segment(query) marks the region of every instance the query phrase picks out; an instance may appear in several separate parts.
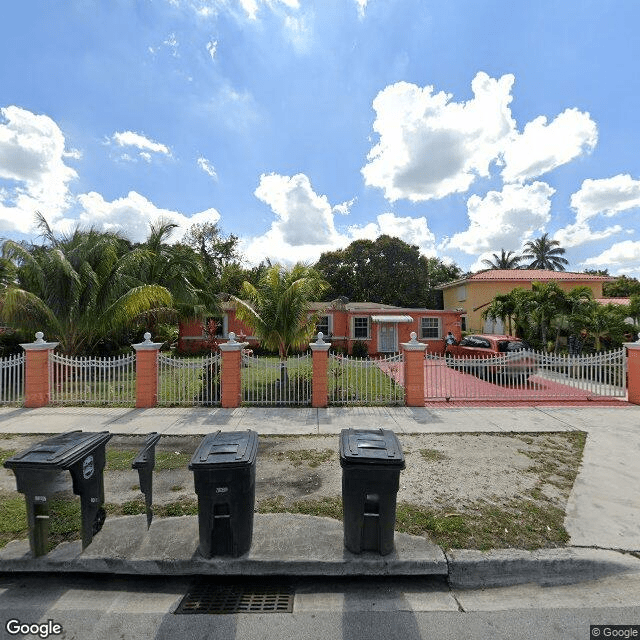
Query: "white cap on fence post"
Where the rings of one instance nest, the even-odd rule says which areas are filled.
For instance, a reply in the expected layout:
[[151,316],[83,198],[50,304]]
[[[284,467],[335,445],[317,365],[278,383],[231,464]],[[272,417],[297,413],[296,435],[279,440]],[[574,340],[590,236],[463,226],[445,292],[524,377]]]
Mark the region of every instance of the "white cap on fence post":
[[327,351],[331,347],[331,343],[328,343],[323,340],[324,335],[323,332],[318,332],[316,342],[310,344],[310,348],[314,351]]
[[43,332],[39,331],[35,335],[36,339],[33,343],[29,343],[19,344],[22,348],[28,351],[30,350],[34,351],[38,350],[55,349],[59,344],[59,342],[47,342],[44,340],[44,336]]

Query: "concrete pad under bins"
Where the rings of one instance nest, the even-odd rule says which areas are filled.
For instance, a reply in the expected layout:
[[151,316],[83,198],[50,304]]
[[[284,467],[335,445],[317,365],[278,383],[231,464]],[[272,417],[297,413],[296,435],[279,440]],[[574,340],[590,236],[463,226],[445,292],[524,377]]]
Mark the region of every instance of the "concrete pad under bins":
[[188,575],[436,575],[447,575],[446,557],[440,548],[420,537],[396,533],[396,549],[385,557],[374,553],[352,554],[344,549],[342,523],[328,518],[291,514],[255,514],[252,547],[248,553],[238,558],[222,557],[205,559],[198,552],[199,537],[197,517],[167,518],[153,522],[148,534],[135,554],[126,563],[128,573]]

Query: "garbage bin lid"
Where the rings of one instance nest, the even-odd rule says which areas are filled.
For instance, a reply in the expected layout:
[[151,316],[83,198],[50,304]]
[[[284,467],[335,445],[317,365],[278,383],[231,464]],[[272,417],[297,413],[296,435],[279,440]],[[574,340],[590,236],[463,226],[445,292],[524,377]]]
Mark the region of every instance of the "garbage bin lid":
[[258,441],[258,434],[250,429],[245,431],[224,433],[220,431],[209,434],[205,437],[195,452],[189,464],[189,469],[215,467],[222,465],[247,465],[252,463],[255,459]]
[[160,440],[161,436],[158,432],[153,432],[148,435],[143,446],[132,463],[132,468],[135,469],[144,468],[147,464],[149,457],[149,451],[156,446],[157,442]]
[[19,453],[5,461],[4,466],[10,468],[68,469],[90,452],[103,445],[112,437],[108,431],[98,432],[84,432],[77,430],[61,434],[41,442]]
[[405,461],[401,446],[396,436],[392,431],[384,429],[372,430],[342,429],[340,440],[340,460],[342,466],[353,464],[372,464],[396,466],[404,469]]

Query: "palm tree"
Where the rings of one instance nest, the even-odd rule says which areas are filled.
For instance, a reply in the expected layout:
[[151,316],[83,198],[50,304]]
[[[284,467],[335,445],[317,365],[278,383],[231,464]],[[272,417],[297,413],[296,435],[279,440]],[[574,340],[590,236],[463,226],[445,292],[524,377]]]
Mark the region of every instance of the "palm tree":
[[560,335],[566,324],[569,324],[574,316],[579,315],[582,311],[593,299],[593,294],[591,289],[587,285],[575,287],[564,294],[564,303],[561,307],[559,316],[557,320],[556,329],[555,351],[557,352],[559,348]]
[[486,309],[482,313],[483,320],[489,318],[495,320],[500,319],[504,325],[508,324],[508,334],[512,336],[512,318],[516,311],[516,304],[514,298],[511,294],[505,294],[503,295],[497,295]]
[[532,283],[530,316],[533,324],[539,326],[541,344],[543,349],[547,347],[547,338],[553,322],[563,311],[566,306],[565,292],[559,286],[556,282]]
[[320,298],[329,284],[312,268],[299,263],[290,268],[276,264],[269,267],[261,278],[257,286],[245,281],[242,288],[242,298],[231,296],[236,305],[237,317],[250,327],[263,346],[272,350],[277,350],[281,359],[285,361],[291,348],[301,348],[310,341],[315,331],[318,313],[309,314],[309,303]]
[[76,230],[69,236],[55,237],[43,217],[39,215],[38,222],[49,245],[31,247],[8,240],[2,244],[2,257],[16,265],[16,277],[3,292],[0,313],[1,320],[26,331],[43,331],[49,339],[58,341],[63,352],[70,355],[90,352],[104,336],[115,333],[127,327],[137,318],[152,309],[172,306],[172,295],[166,288],[155,284],[138,284],[131,286],[132,279],[123,260],[128,242],[116,234]]
[[565,255],[566,250],[560,246],[559,240],[550,240],[546,232],[542,237],[529,241],[525,245],[525,252],[522,256],[522,260],[531,260],[526,269],[542,269],[564,271],[565,265],[569,264],[568,260],[561,256]]
[[585,329],[594,339],[595,351],[600,351],[602,347],[602,338],[608,338],[621,343],[630,326],[626,324],[625,317],[628,312],[625,308],[618,305],[610,304],[602,305],[595,301],[591,301],[590,303],[584,306],[580,313],[573,318],[573,322],[576,329]]
[[218,308],[218,301],[213,288],[207,278],[203,262],[196,251],[184,244],[169,244],[168,241],[177,224],[161,219],[150,225],[149,234],[145,241],[123,257],[125,270],[129,275],[129,285],[156,284],[164,287],[172,293],[172,309],[157,310],[157,313],[164,313],[175,318],[176,313],[179,318],[203,318],[216,312]]
[[493,255],[493,261],[488,259],[483,259],[482,263],[486,265],[490,269],[520,269],[520,263],[523,258],[510,251],[505,252],[502,248],[500,257],[495,252]]

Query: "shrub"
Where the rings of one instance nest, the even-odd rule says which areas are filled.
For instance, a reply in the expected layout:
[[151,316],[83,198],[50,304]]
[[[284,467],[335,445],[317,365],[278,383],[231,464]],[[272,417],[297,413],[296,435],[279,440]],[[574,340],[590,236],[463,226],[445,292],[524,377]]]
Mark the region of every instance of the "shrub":
[[351,354],[353,357],[364,358],[368,358],[368,347],[366,343],[362,341],[355,341],[352,346]]

